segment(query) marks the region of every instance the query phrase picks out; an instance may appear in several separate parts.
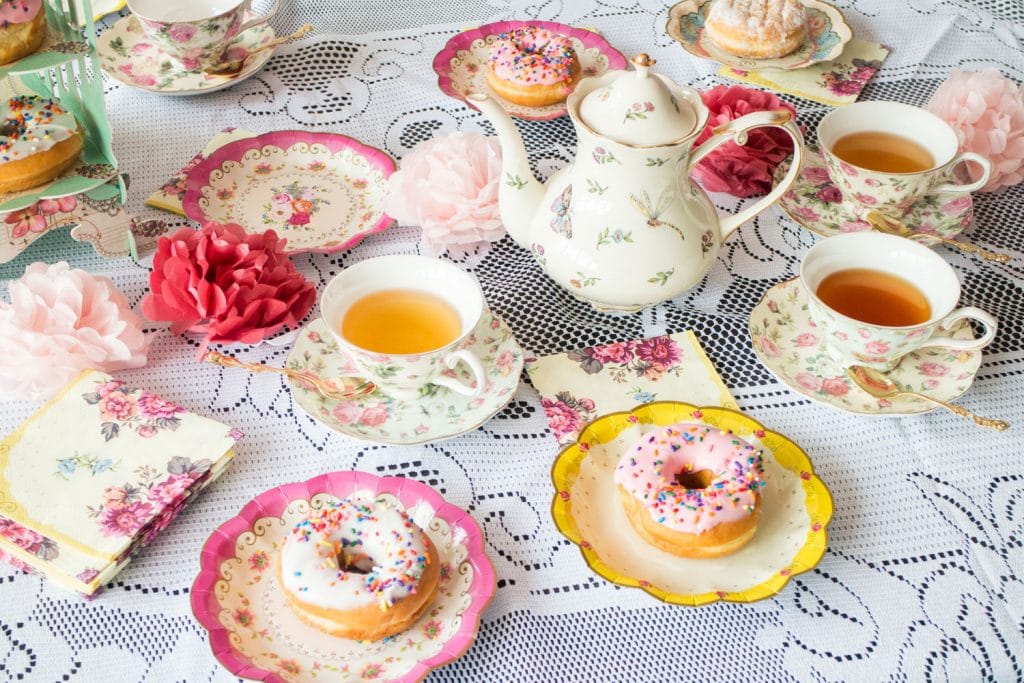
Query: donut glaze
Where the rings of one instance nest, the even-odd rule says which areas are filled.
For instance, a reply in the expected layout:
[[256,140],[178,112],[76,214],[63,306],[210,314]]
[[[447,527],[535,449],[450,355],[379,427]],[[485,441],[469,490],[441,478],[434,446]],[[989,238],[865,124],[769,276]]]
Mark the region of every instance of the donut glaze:
[[499,35],[491,47],[488,64],[498,78],[516,84],[529,86],[558,84],[572,79],[576,56],[569,38],[542,28],[524,26]]
[[[761,451],[734,434],[704,424],[678,423],[646,435],[629,449],[618,464],[614,478],[635,528],[646,537],[649,531],[670,546],[690,543],[713,546],[710,553],[676,552],[684,556],[714,556],[713,548],[721,545],[723,553],[735,550],[752,536],[759,510],[760,492],[764,485]],[[672,553],[677,551],[657,544]]]
[[35,19],[42,7],[42,0],[0,0],[0,27],[6,28],[7,24],[17,24],[29,22]]
[[8,100],[8,111],[0,128],[0,193],[19,191],[40,185],[53,179],[75,164],[83,148],[84,136],[73,115],[53,100],[30,96],[19,96]]

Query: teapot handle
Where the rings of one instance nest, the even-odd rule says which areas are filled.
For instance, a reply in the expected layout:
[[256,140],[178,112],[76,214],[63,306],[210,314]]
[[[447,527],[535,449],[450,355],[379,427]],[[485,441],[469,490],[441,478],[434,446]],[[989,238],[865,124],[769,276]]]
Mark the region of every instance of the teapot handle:
[[800,172],[803,158],[803,138],[799,129],[792,120],[792,114],[786,110],[775,110],[748,114],[718,127],[714,129],[712,137],[691,152],[687,167],[687,177],[702,159],[715,149],[726,142],[733,141],[740,145],[747,144],[747,130],[760,127],[772,127],[782,129],[793,139],[794,146],[793,160],[785,177],[772,190],[769,194],[745,209],[720,221],[720,236],[722,241],[737,228],[776,202],[790,187]]

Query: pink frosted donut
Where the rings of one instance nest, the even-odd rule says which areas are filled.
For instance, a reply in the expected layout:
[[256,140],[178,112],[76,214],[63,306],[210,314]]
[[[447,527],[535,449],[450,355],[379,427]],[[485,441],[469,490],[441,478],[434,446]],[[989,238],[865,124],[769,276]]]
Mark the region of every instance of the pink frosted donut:
[[0,65],[16,61],[36,51],[42,44],[46,30],[46,22],[41,0],[0,0]]
[[759,516],[761,491],[764,485],[761,451],[734,434],[704,424],[678,423],[648,434],[631,447],[619,463],[614,475],[621,501],[633,527],[646,541],[668,552],[685,557],[715,557],[735,552],[753,537]]
[[29,22],[36,18],[40,11],[42,6],[42,0],[0,0],[0,26],[5,28],[9,24],[19,24]]
[[496,93],[508,100],[530,106],[542,106],[563,101],[576,85],[580,71],[577,56],[568,37],[538,27],[524,26],[499,35],[492,44],[487,62],[487,82]]

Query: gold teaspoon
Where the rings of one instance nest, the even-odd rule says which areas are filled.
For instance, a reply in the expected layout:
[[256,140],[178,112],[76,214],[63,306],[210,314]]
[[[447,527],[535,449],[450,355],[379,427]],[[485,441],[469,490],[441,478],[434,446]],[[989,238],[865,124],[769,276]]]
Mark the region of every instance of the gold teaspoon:
[[246,60],[258,53],[302,37],[312,30],[312,24],[305,24],[296,31],[288,35],[276,38],[261,45],[246,54],[243,58],[234,60],[226,61],[213,65],[204,69],[206,74],[218,76],[233,76],[239,73],[242,69]]
[[988,418],[977,415],[959,405],[948,403],[920,393],[909,391],[900,390],[896,384],[884,374],[876,370],[863,366],[849,366],[846,372],[849,378],[861,389],[872,396],[878,398],[891,398],[899,396],[908,396],[927,401],[944,408],[961,417],[971,418],[977,425],[999,431],[1004,431],[1009,427],[1009,423],[1003,420]]
[[373,392],[376,388],[372,382],[364,380],[353,388],[343,389],[345,378],[327,379],[318,377],[312,373],[294,370],[244,362],[232,357],[213,351],[207,351],[202,360],[208,363],[224,367],[235,367],[245,369],[253,373],[269,372],[286,376],[313,388],[325,398],[337,400],[350,400]]
[[948,246],[956,248],[966,253],[976,254],[982,259],[1005,264],[1011,259],[1011,255],[1003,253],[985,250],[973,244],[958,241],[954,239],[934,235],[915,232],[901,221],[892,218],[873,210],[865,214],[865,219],[877,230],[884,233],[915,239],[925,236],[939,241]]

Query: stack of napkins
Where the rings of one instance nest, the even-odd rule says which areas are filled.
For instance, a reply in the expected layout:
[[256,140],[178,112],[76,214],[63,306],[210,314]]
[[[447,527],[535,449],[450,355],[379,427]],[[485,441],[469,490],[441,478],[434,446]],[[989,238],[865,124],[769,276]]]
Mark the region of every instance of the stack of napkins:
[[225,470],[233,456],[232,447],[241,434],[228,426],[194,414],[147,391],[134,388],[97,371],[85,371],[0,443],[0,553],[16,566],[40,572],[66,588],[91,596],[118,573],[137,550],[168,526],[181,509]]

